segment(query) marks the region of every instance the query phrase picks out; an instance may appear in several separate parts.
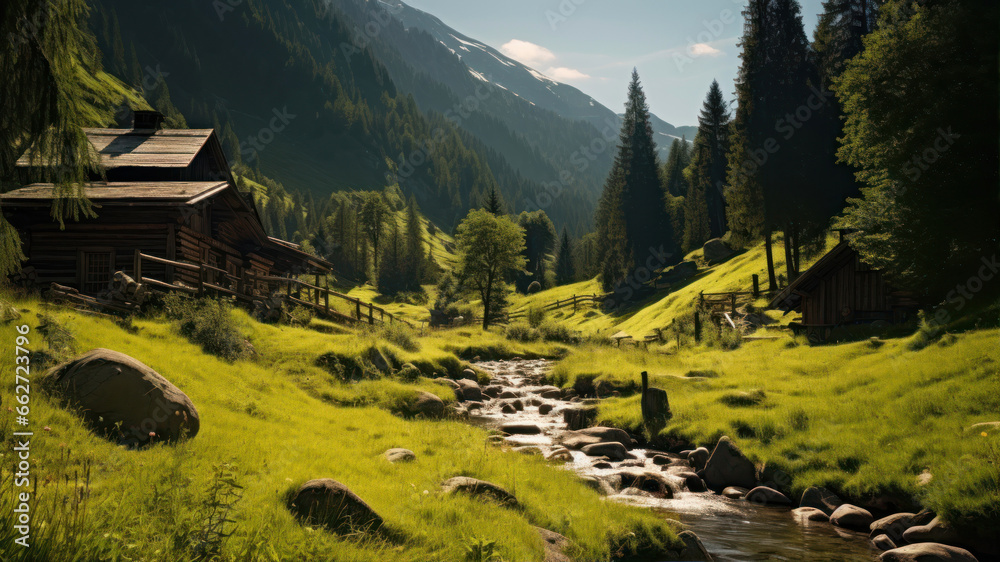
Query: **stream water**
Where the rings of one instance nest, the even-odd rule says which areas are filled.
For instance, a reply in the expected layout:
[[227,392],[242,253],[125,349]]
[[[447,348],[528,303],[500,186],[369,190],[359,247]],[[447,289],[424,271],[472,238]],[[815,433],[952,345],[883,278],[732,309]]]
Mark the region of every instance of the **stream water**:
[[[876,560],[879,551],[873,547],[866,534],[845,530],[826,523],[800,523],[787,507],[760,506],[741,500],[733,500],[711,492],[696,493],[689,491],[682,485],[671,485],[673,497],[669,499],[641,492],[632,487],[623,491],[604,487],[611,492],[607,499],[650,508],[680,522],[698,536],[716,561],[745,561],[770,560],[847,562]],[[498,428],[511,423],[536,425],[542,432],[534,434],[513,434],[506,438],[507,444],[515,448],[538,447],[545,456],[559,446],[555,439],[567,429],[562,413],[565,408],[580,405],[557,398],[541,398],[546,389],[544,379],[551,365],[546,360],[480,361],[476,366],[492,374],[491,393],[504,392],[507,397],[485,400],[481,409],[472,411],[474,423]],[[661,472],[668,475],[687,470],[682,459],[673,454],[670,469],[653,463],[654,452],[637,448],[628,451],[637,458],[594,467],[595,458],[576,450],[570,451],[573,460],[566,459],[565,468],[585,476],[613,482],[617,473],[640,474],[646,472]],[[502,406],[519,399],[524,409],[504,414]],[[544,415],[539,412],[539,404],[550,404],[553,408]]]

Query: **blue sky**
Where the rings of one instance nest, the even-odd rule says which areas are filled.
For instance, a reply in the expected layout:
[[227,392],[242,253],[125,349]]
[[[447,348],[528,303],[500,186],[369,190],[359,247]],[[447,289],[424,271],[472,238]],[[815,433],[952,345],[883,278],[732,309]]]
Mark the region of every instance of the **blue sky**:
[[[622,112],[631,68],[637,66],[652,112],[674,125],[695,125],[698,112],[712,79],[718,79],[729,101],[739,63],[737,43],[742,32],[741,11],[746,0],[499,0],[495,1],[441,0],[403,0],[412,6],[435,15],[451,27],[588,94],[616,112]],[[822,0],[800,0],[807,37],[811,40]]]

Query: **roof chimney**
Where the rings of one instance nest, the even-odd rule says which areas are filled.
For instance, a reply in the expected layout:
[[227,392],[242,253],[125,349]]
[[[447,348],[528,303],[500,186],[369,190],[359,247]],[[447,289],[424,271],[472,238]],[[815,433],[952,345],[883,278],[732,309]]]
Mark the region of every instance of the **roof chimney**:
[[133,129],[159,129],[165,117],[160,112],[148,110],[135,110],[133,120]]

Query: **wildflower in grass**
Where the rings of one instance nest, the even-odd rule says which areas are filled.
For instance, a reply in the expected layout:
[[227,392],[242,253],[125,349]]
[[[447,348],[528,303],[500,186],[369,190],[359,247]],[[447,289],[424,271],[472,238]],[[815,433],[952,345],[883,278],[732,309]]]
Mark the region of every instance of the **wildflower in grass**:
[[987,437],[988,436],[987,432],[983,431],[985,432],[981,432],[981,436],[983,437]]

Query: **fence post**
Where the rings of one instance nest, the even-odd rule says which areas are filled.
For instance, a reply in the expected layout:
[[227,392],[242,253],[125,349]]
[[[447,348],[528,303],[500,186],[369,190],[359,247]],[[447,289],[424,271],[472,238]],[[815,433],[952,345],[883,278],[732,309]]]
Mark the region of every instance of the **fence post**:
[[704,306],[704,293],[705,292],[701,291],[699,293],[699,306]]
[[374,325],[373,314],[373,304],[369,303],[368,304],[369,308],[368,321],[370,325]]
[[760,294],[759,287],[759,278],[758,274],[753,274],[752,279],[753,295],[755,299],[759,298]]
[[573,296],[573,302],[574,312],[578,311],[577,310],[577,298],[575,294]]
[[136,248],[134,259],[134,270],[135,280],[137,283],[141,283],[142,274],[141,267],[141,250]]
[[360,300],[356,300],[355,302],[356,306],[356,318],[360,321],[362,317],[361,312],[360,304]]
[[329,300],[329,292],[328,281],[327,279],[324,294],[324,304],[326,313],[329,315],[330,311]]
[[736,295],[735,293],[731,293],[731,312],[734,316],[736,313]]
[[694,311],[694,335],[696,343],[701,341],[701,322],[700,317],[698,311]]

